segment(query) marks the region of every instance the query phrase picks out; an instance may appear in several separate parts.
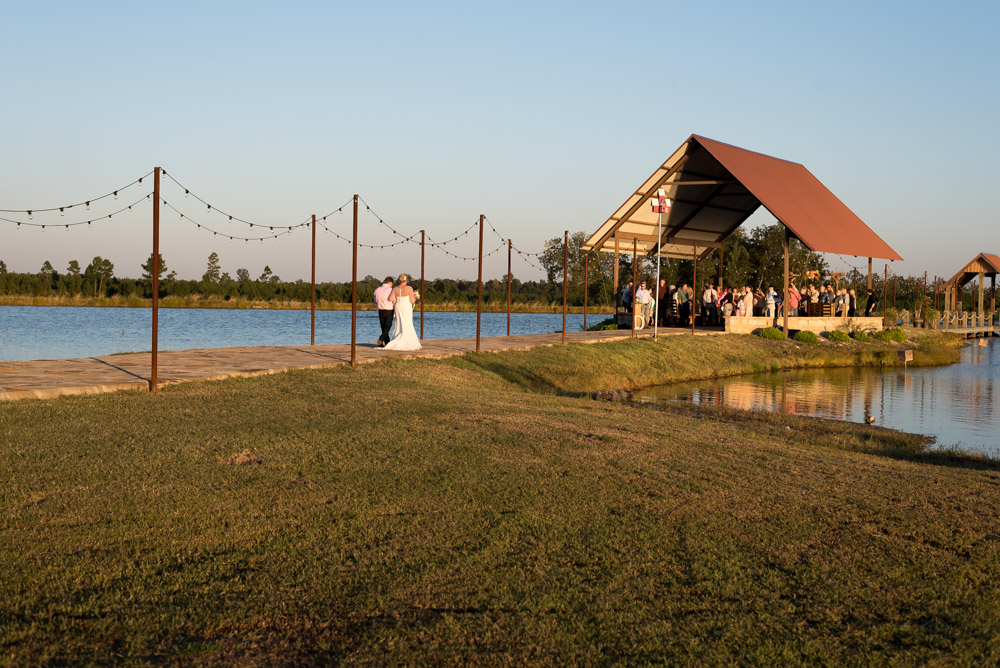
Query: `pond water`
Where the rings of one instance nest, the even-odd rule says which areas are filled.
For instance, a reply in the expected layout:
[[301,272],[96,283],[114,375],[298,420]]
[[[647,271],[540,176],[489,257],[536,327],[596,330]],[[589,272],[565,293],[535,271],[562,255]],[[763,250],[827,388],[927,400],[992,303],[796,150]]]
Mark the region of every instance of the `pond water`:
[[[132,308],[0,306],[0,361],[76,358],[151,350],[151,309]],[[169,308],[159,310],[159,350],[178,350],[237,346],[306,345],[310,337],[310,312],[300,310],[202,309]],[[475,337],[476,312],[426,312],[424,318],[424,336],[428,339]],[[351,335],[351,311],[316,311],[316,344],[349,344]],[[511,317],[511,334],[535,334],[562,331],[562,314],[513,313]],[[377,311],[358,311],[357,316],[357,342],[362,343],[374,342],[380,334]],[[480,334],[485,337],[506,335],[506,313],[483,313]],[[567,331],[582,331],[583,314],[568,314]],[[588,316],[588,324],[597,323],[608,316],[592,314]],[[419,333],[419,315],[414,313],[414,325]]]
[[1000,379],[1000,339],[977,339],[962,348],[960,363],[943,367],[880,370],[869,368],[791,371],[667,385],[634,393],[638,401],[674,401],[724,405],[741,409],[775,411],[857,422],[873,416],[875,425],[934,436],[939,446],[957,446],[968,452],[982,452],[1000,457],[1000,392],[994,391]]

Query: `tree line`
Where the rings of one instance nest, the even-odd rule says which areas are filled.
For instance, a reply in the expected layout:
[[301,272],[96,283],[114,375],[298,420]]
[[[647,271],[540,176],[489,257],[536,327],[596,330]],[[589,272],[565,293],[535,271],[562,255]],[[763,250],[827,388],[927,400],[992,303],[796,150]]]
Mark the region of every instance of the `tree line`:
[[[0,259],[0,295],[150,298],[152,294],[152,253],[137,279],[117,276],[111,260],[97,256],[83,269],[77,260],[71,260],[62,272],[46,260],[37,273],[10,272]],[[219,254],[213,251],[207,258],[206,269],[200,280],[179,279],[159,255],[159,297],[195,297],[226,300],[266,300],[306,302],[310,300],[310,283],[302,280],[284,281],[266,265],[255,279],[247,268],[238,268],[234,277],[222,270]],[[775,224],[755,228],[749,232],[739,229],[723,242],[724,264],[723,278],[725,286],[775,287],[780,293],[783,274],[783,226]],[[555,306],[562,303],[563,239],[559,237],[546,241],[538,260],[546,274],[545,280],[523,281],[513,277],[511,291],[513,303]],[[790,268],[801,288],[806,271],[818,272],[824,282],[858,288],[860,299],[867,283],[866,267],[831,277],[829,263],[794,239],[790,246]],[[594,307],[614,305],[614,259],[611,253],[589,254],[586,287],[588,303]],[[425,281],[424,297],[427,304],[473,305],[477,297],[476,280],[439,278]],[[569,305],[582,306],[584,299],[584,231],[570,235],[567,288]],[[894,285],[896,307],[911,309],[923,299],[923,276],[890,276],[886,294],[892,306]],[[669,284],[693,284],[693,260],[661,259],[660,275]],[[317,299],[341,303],[351,302],[350,282],[317,283]],[[506,274],[483,282],[483,301],[493,305],[506,302]],[[717,281],[717,250],[698,262],[698,286]],[[367,276],[358,283],[358,301],[369,301],[382,278]],[[656,270],[655,257],[640,257],[637,273],[652,286]],[[624,251],[619,259],[620,290],[632,277],[632,257]],[[883,276],[873,275],[873,289],[881,300]],[[973,308],[973,290],[963,292],[965,309]],[[933,285],[929,283],[927,294],[933,299]]]

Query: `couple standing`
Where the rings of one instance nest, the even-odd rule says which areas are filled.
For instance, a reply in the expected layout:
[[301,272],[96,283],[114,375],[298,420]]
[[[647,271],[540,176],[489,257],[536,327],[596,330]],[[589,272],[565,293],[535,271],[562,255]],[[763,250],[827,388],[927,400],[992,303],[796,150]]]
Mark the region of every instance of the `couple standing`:
[[[413,313],[412,306],[421,295],[408,285],[408,276],[402,273],[398,278],[399,285],[393,287],[393,277],[386,277],[383,283],[374,293],[375,302],[378,309],[381,333],[376,345],[386,350],[398,350],[405,351],[420,350],[422,346],[413,326]],[[390,340],[389,330],[395,321],[395,326]]]

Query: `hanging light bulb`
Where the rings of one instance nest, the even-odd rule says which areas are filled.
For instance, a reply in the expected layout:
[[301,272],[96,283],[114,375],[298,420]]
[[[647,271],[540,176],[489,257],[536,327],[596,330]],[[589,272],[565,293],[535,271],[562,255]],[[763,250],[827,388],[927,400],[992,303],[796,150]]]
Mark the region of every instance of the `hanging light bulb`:
[[64,216],[64,207],[60,207],[60,215],[63,216]]
[[189,190],[185,189],[185,196],[186,198],[189,197]]
[[211,207],[212,208],[210,204],[208,205],[207,206],[207,210],[210,211],[211,211]]
[[29,220],[33,219],[32,212],[33,211],[29,210],[27,212]]
[[144,179],[140,178],[138,180],[138,185],[142,186],[141,185],[143,180]]
[[89,210],[90,208],[90,203],[88,200],[86,203],[86,210]]
[[68,232],[69,228],[69,225],[67,225],[69,224],[65,225],[65,228]]
[[118,198],[118,196],[117,191],[114,191],[113,196],[114,194],[114,199],[117,200]]

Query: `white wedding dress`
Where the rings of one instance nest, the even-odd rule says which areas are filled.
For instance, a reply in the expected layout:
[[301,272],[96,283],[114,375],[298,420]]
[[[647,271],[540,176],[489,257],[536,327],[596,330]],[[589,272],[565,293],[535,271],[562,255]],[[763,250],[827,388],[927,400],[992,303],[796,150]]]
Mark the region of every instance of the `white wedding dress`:
[[410,351],[421,350],[422,346],[413,326],[413,311],[410,296],[396,295],[394,311],[394,327],[391,340],[381,350]]

